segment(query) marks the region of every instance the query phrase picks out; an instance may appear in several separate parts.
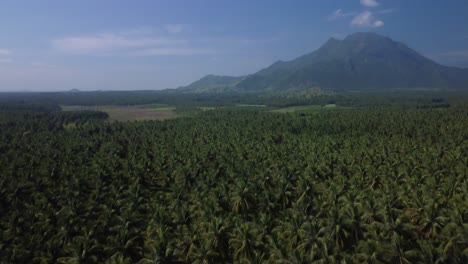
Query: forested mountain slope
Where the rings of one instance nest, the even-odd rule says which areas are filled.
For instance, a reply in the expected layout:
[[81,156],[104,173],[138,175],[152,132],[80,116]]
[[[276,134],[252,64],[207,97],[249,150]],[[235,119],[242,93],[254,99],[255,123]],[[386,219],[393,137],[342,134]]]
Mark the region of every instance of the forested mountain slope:
[[180,90],[188,91],[193,92],[221,92],[229,90],[236,85],[246,77],[244,76],[237,77],[227,76],[211,75],[207,75],[200,79],[187,86],[178,88]]

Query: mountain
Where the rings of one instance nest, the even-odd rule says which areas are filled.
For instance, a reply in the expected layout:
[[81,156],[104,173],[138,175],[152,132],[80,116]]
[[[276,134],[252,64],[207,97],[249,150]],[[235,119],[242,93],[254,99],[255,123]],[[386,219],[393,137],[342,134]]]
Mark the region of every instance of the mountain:
[[220,92],[225,91],[231,89],[241,81],[245,79],[245,76],[235,77],[229,76],[207,75],[199,80],[194,82],[187,86],[178,88],[180,90],[188,91],[193,92]]
[[425,57],[402,43],[394,41],[387,37],[373,33],[355,33],[342,40],[332,38],[314,52],[301,56],[291,61],[278,61],[270,66],[242,79],[232,86],[233,81],[229,89],[242,92],[259,91],[275,91],[313,89],[325,89],[337,91],[360,90],[407,89],[468,89],[468,69],[443,66]]
[[421,55],[404,44],[374,33],[355,33],[341,41],[332,38],[317,50],[288,62],[280,61],[248,77],[236,86],[239,91],[268,90],[304,89],[315,87],[337,90],[361,89],[422,88],[468,88],[468,70],[443,66]]

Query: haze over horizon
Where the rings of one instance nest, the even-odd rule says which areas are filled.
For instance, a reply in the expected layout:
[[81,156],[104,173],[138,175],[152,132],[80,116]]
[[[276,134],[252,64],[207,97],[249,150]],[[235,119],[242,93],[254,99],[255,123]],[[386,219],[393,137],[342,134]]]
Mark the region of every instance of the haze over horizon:
[[317,49],[331,37],[340,39],[355,32],[374,32],[405,43],[425,56],[442,64],[468,68],[468,2],[461,0],[439,1],[405,0],[299,1],[237,1],[233,2],[209,0],[203,1],[98,1],[87,0],[76,2],[69,2],[54,0],[31,2],[6,0],[0,6],[0,14],[2,25],[0,39],[0,91],[61,91],[74,89],[87,90],[137,90],[175,88],[192,82],[207,74],[231,75],[236,76],[254,73],[278,60],[290,60]]

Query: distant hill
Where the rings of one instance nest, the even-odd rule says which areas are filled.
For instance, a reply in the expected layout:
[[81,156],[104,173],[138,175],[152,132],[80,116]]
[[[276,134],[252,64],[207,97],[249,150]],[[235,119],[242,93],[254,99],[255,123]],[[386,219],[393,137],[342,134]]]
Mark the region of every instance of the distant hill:
[[78,89],[72,89],[67,92],[75,93],[82,92]]
[[243,92],[260,91],[273,91],[313,89],[324,89],[337,91],[360,90],[417,89],[468,89],[468,69],[443,66],[425,57],[402,43],[394,41],[387,37],[373,33],[355,33],[342,40],[332,38],[317,50],[311,53],[299,57],[291,61],[279,61],[266,68],[246,77],[234,85],[230,84],[230,90]]
[[246,77],[244,76],[236,77],[228,76],[208,75],[195,82],[187,86],[178,88],[180,90],[195,92],[220,92],[225,91],[231,89]]

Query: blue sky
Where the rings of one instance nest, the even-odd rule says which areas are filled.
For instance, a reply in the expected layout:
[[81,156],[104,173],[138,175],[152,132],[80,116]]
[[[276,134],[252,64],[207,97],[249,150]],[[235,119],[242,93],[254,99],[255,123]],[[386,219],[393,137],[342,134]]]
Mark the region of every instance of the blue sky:
[[252,73],[278,60],[289,60],[316,49],[330,37],[341,38],[354,32],[367,31],[377,32],[403,42],[425,55],[443,64],[468,67],[468,0],[313,0],[238,0],[234,1],[212,0],[136,0],[132,1],[106,0],[82,0],[78,1],[48,0],[1,0],[0,5],[0,91],[38,90],[120,90],[172,88],[187,84],[207,74],[240,75]]

